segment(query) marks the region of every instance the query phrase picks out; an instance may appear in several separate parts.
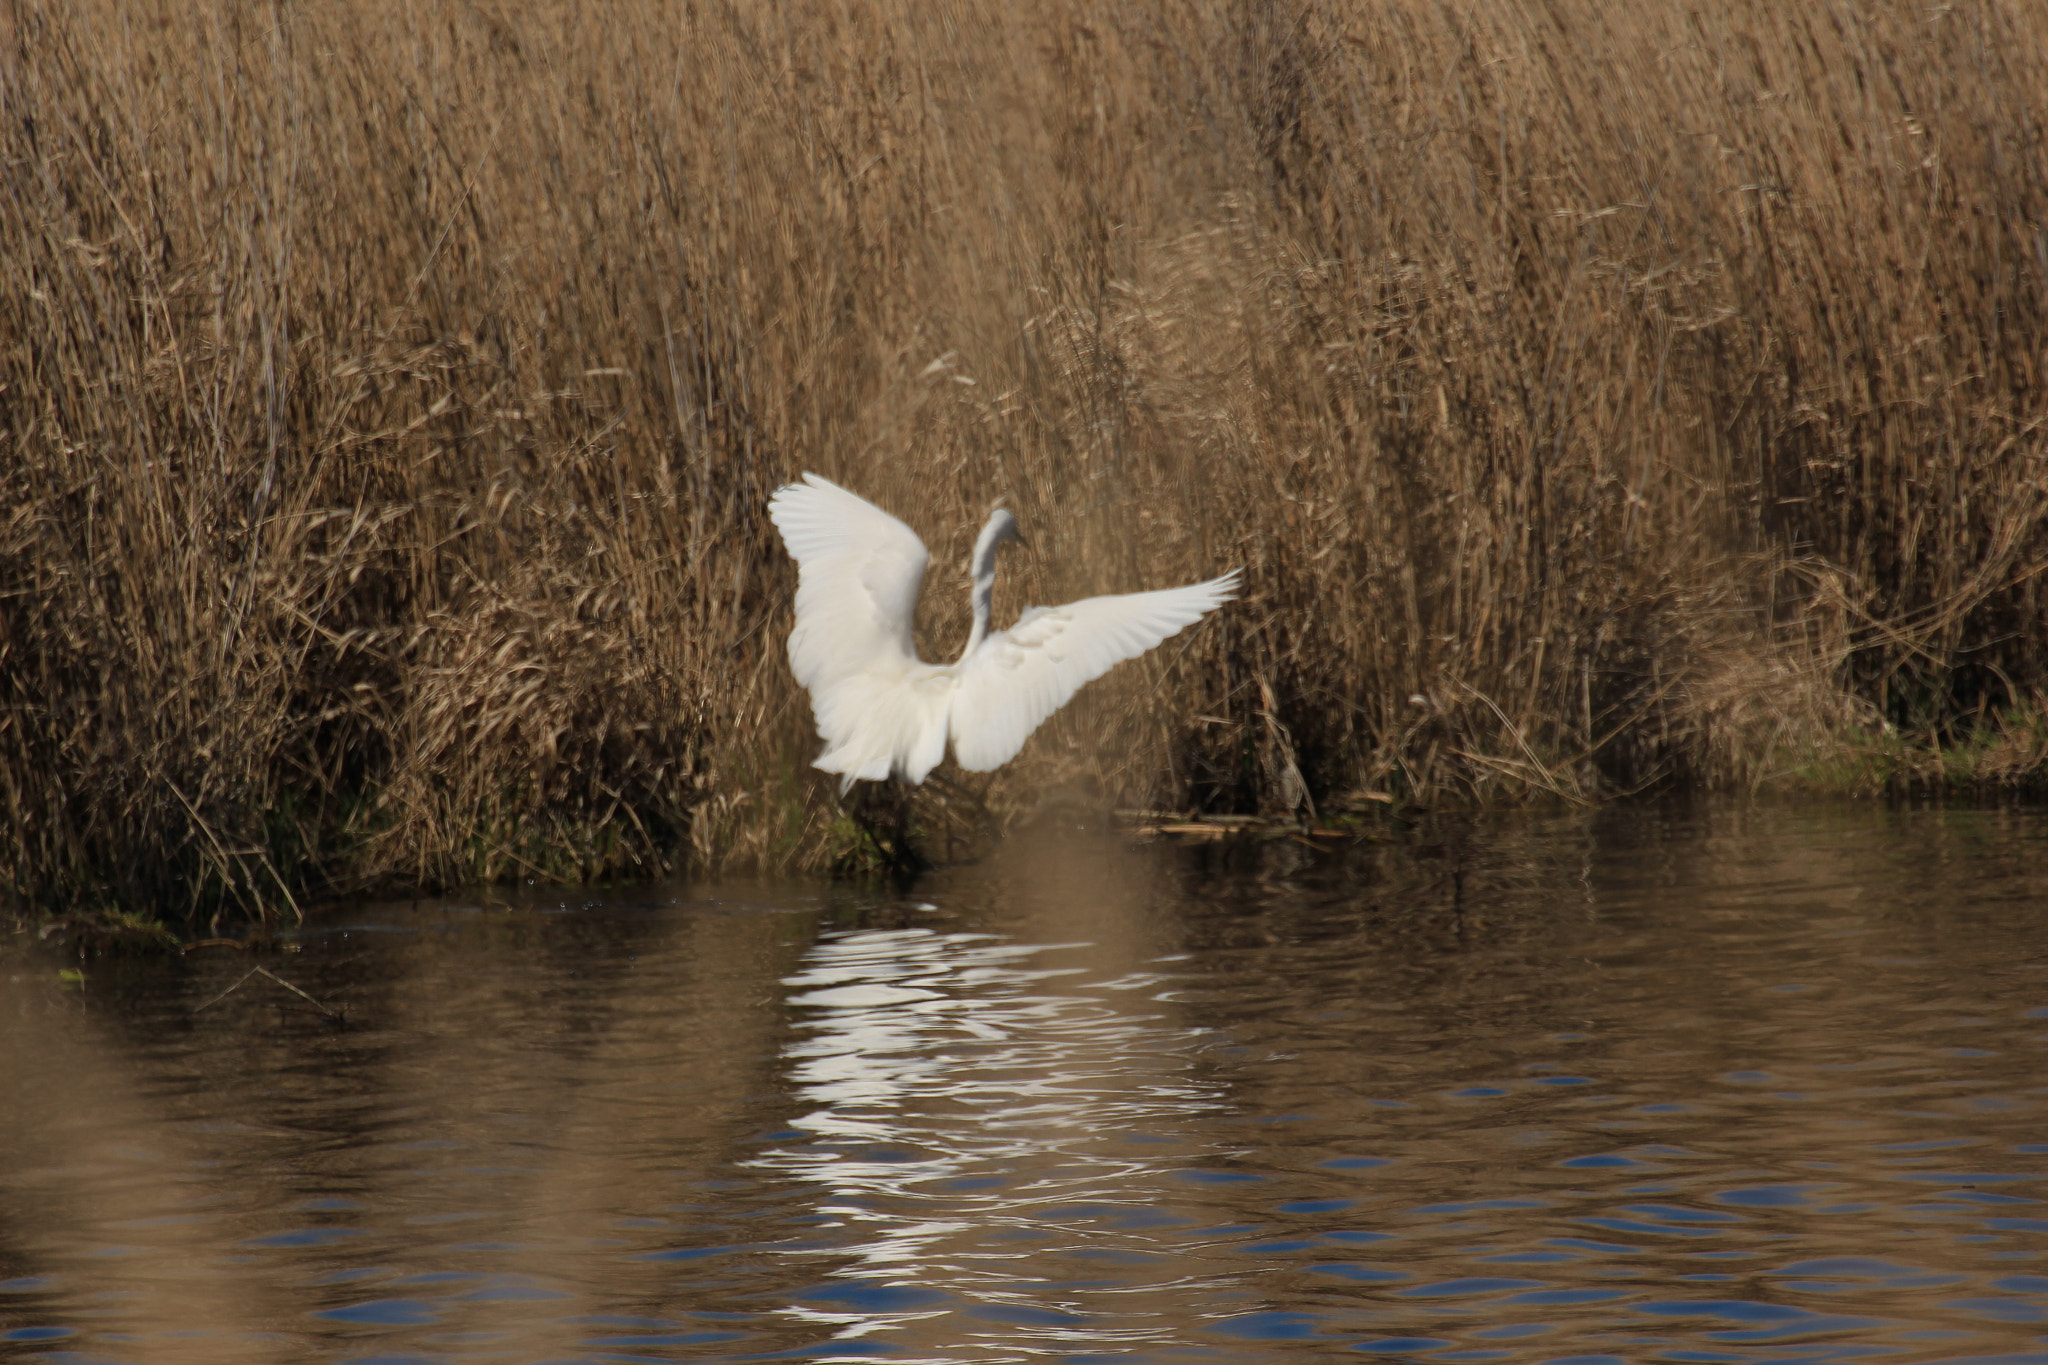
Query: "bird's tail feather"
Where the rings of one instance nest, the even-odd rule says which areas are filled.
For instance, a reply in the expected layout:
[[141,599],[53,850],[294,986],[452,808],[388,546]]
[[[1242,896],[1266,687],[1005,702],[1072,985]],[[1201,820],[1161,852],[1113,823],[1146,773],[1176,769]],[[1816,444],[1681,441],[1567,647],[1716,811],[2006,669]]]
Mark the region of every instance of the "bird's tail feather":
[[864,673],[843,678],[812,696],[819,736],[827,741],[827,748],[814,762],[815,768],[840,774],[842,796],[856,780],[884,780],[895,774],[916,785],[944,758],[951,679],[939,677],[905,679]]

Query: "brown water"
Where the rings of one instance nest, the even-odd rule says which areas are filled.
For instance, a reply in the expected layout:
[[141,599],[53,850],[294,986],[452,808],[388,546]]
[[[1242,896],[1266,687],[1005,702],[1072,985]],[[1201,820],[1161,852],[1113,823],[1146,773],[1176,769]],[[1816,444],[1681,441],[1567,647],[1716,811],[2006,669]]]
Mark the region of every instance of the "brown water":
[[347,1015],[338,1028],[260,977],[211,1005],[252,963],[217,949],[174,963],[92,964],[81,988],[29,950],[0,961],[0,1359],[154,1362],[640,1362],[749,1360],[1244,1362],[1358,1357],[1447,1361],[2048,1361],[2048,819],[2038,812],[1708,809],[1451,825],[1321,858],[1293,845],[1190,853],[1046,833],[893,897],[800,886],[732,886],[359,908],[321,918],[264,965]]

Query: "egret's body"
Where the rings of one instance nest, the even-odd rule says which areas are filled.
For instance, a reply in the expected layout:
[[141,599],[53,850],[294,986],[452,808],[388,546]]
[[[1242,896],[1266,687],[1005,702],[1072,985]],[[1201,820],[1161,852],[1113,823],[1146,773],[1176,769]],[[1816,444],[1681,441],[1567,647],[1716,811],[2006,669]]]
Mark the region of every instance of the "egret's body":
[[795,625],[787,643],[793,673],[811,695],[818,733],[828,744],[814,766],[840,775],[842,793],[856,780],[898,777],[917,784],[944,758],[949,742],[960,765],[969,771],[991,771],[1015,756],[1031,733],[1086,683],[1178,632],[1235,595],[1238,573],[1174,589],[1090,598],[1057,607],[1031,607],[1006,632],[988,630],[996,551],[1004,541],[1018,539],[1014,516],[998,509],[981,530],[972,556],[973,625],[965,651],[955,664],[929,664],[916,657],[912,620],[929,554],[915,533],[895,517],[813,473],[782,487],[770,499],[769,512],[799,570]]

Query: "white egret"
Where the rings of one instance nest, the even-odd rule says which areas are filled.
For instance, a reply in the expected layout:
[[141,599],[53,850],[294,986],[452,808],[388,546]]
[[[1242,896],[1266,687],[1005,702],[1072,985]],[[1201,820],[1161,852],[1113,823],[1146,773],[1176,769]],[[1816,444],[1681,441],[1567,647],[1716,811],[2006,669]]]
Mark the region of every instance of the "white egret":
[[989,632],[996,551],[1005,540],[1019,540],[1016,520],[1007,510],[995,510],[978,536],[971,559],[973,622],[966,649],[954,664],[929,664],[916,657],[912,622],[929,553],[916,534],[899,519],[815,473],[774,493],[768,510],[800,572],[788,654],[795,677],[810,692],[818,734],[828,744],[813,766],[840,775],[842,795],[858,780],[898,776],[916,785],[943,759],[949,742],[962,769],[989,772],[1013,758],[1036,728],[1087,683],[1122,661],[1138,656],[1235,596],[1237,570],[1203,583],[1157,591],[1092,597],[1057,607],[1031,607],[1009,631]]

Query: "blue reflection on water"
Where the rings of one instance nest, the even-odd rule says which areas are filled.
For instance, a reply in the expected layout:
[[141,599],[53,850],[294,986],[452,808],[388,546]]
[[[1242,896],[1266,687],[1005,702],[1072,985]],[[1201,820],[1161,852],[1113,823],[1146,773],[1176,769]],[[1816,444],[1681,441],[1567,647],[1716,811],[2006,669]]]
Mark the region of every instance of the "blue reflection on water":
[[363,1302],[340,1308],[318,1311],[313,1316],[334,1321],[385,1326],[416,1325],[441,1321],[440,1312],[430,1303],[412,1299],[377,1299]]

